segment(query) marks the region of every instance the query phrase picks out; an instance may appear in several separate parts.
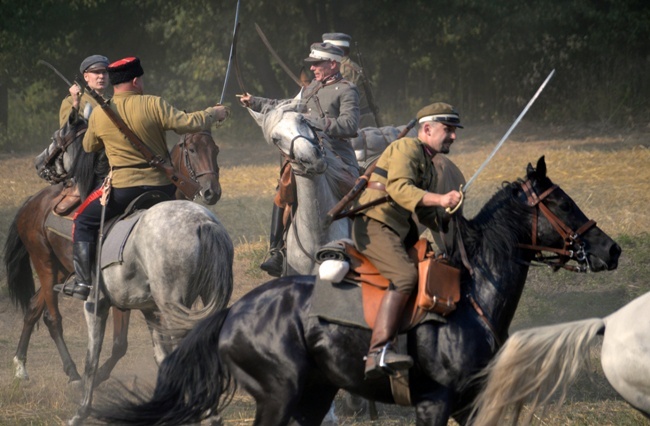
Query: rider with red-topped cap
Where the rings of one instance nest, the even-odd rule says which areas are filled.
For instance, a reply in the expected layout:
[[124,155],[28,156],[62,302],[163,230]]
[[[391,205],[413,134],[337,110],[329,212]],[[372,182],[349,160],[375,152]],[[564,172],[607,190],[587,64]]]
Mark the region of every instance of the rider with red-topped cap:
[[[133,133],[156,155],[166,159],[170,159],[165,136],[166,130],[173,130],[180,134],[209,130],[212,125],[227,118],[228,110],[219,104],[201,111],[187,113],[174,107],[158,96],[144,95],[143,69],[138,57],[129,57],[110,64],[107,69],[110,81],[114,88],[114,94],[109,107],[119,115]],[[98,110],[91,114],[82,146],[86,152],[96,152],[105,148],[112,174],[112,187],[105,211],[105,221],[122,213],[132,200],[147,191],[158,190],[166,193],[173,199],[176,188],[161,170],[150,165],[139,150],[135,148],[104,112]],[[94,256],[97,235],[100,225],[102,207],[100,201],[103,191],[102,186],[90,194],[78,210],[74,218],[73,239],[73,257],[75,280],[54,287],[60,292],[84,300],[88,297],[91,287],[91,267]]]

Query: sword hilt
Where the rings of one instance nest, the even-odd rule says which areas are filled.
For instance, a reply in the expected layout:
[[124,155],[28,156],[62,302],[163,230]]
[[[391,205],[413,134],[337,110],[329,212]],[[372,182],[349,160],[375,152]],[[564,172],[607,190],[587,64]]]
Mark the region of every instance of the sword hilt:
[[451,215],[455,213],[461,206],[464,200],[464,197],[463,184],[461,184],[459,190],[460,195],[461,197],[459,203],[452,209],[448,207],[445,210],[445,212]]

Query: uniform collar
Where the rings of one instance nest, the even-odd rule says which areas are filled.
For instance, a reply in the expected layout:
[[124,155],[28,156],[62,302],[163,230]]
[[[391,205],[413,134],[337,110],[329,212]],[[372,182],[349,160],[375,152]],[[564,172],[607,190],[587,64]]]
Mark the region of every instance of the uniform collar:
[[423,142],[418,138],[418,141],[422,146],[426,155],[431,158],[433,158],[436,154],[436,153],[433,149]]

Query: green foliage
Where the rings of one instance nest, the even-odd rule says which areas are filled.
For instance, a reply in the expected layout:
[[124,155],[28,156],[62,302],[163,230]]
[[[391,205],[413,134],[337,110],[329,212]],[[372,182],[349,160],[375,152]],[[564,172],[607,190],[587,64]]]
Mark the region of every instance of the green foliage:
[[[238,56],[247,92],[277,99],[296,95],[298,88],[266,51],[253,26],[257,22],[286,63],[298,74],[312,42],[319,41],[322,32],[343,31],[353,35],[352,58],[356,60],[356,50],[362,51],[367,74],[373,83],[376,98],[386,123],[403,124],[424,104],[441,99],[457,105],[467,122],[511,122],[551,69],[558,71],[528,119],[553,124],[579,121],[631,125],[648,120],[650,83],[644,72],[650,62],[650,4],[642,0],[535,0],[527,2],[512,0],[459,0],[451,3],[438,0],[359,0],[352,2],[289,0],[282,2],[255,0],[241,3]],[[77,0],[66,2],[0,0],[0,77],[0,84],[10,87],[10,117],[8,136],[33,132],[35,139],[48,139],[55,126],[56,104],[66,93],[61,81],[44,67],[35,66],[39,58],[52,63],[71,79],[78,71],[78,64],[87,55],[101,53],[113,59],[137,54],[143,61],[147,91],[163,96],[180,108],[192,111],[217,102],[221,96],[230,47],[236,1],[218,2],[203,0],[172,2],[161,0]],[[244,109],[233,108],[235,122],[220,130],[228,137],[241,139],[257,134]],[[235,93],[242,92],[232,74],[225,95],[225,104],[236,105]],[[16,143],[5,137],[2,148],[18,149]],[[41,107],[48,111],[33,113]]]

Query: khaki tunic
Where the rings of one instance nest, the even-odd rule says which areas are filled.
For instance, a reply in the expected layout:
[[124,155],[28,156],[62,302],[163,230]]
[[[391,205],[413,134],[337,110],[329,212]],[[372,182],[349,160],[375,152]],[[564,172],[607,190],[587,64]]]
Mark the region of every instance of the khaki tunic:
[[[72,97],[69,95],[65,98],[64,98],[61,104],[59,115],[60,117],[60,129],[68,121],[73,105]],[[99,105],[92,96],[84,92],[80,100],[79,109],[79,114],[83,115],[86,107],[86,104],[90,104],[93,109]]]
[[[411,220],[411,214],[415,213],[419,221],[433,231],[438,231],[438,219],[436,208],[432,207],[416,206],[427,192],[435,192],[438,178],[431,156],[424,148],[423,144],[418,138],[402,138],[390,144],[378,160],[375,172],[371,175],[370,181],[382,182],[393,201],[368,208],[361,213],[386,225],[396,232],[403,242],[414,224]],[[368,203],[385,195],[382,191],[367,188],[361,195],[356,204],[361,205]]]
[[[126,124],[150,149],[153,153],[169,160],[165,131],[172,130],[180,134],[208,130],[216,121],[214,108],[210,107],[203,111],[188,113],[175,108],[158,96],[142,95],[135,92],[116,93],[110,103],[110,107],[123,119]],[[139,186],[162,186],[170,183],[165,174],[154,167],[136,168],[147,164],[145,158],[128,140],[120,131],[101,108],[97,108],[90,116],[88,127],[83,142],[85,152],[95,152],[105,148],[110,165],[117,168],[113,173],[113,187],[120,188]]]

